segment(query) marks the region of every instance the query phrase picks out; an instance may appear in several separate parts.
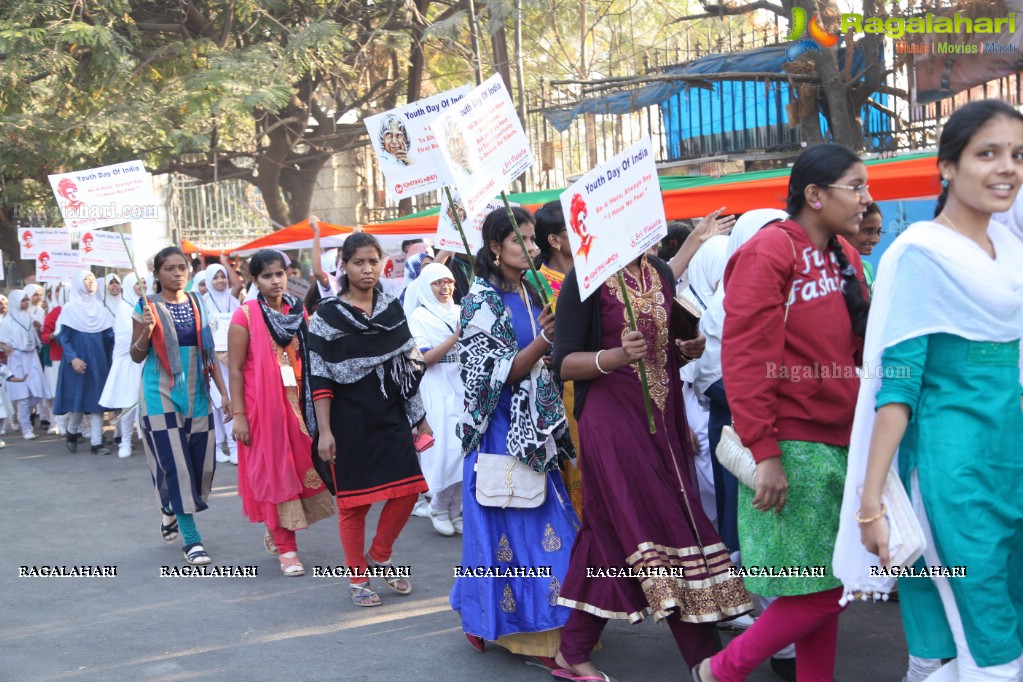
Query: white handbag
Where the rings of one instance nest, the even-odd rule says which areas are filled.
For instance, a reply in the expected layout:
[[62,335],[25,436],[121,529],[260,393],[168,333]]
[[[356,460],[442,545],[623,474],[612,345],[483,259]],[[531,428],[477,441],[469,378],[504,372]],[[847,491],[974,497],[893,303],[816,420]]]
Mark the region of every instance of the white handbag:
[[923,554],[927,546],[926,540],[920,523],[898,474],[890,467],[882,492],[882,500],[885,506],[885,514],[889,524],[889,560],[891,566],[908,567],[915,563]]
[[756,462],[750,450],[743,445],[739,437],[732,426],[725,426],[722,430],[721,436],[715,452],[717,458],[724,468],[731,473],[744,485],[751,489],[755,490]]
[[546,474],[536,472],[513,456],[479,453],[475,467],[476,475],[476,500],[481,506],[507,508],[534,508],[544,504],[546,493]]

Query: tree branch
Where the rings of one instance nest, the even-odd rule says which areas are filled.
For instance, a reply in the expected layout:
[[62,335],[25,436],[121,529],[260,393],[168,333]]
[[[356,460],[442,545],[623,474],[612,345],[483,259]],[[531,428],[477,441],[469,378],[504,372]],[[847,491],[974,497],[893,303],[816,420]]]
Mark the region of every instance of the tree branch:
[[746,14],[759,9],[770,11],[781,16],[786,16],[787,12],[782,6],[773,4],[767,0],[758,0],[749,4],[732,6],[728,5],[703,5],[709,10],[714,7],[714,11],[708,11],[708,13],[696,15],[688,15],[672,20],[668,25],[680,22],[709,18],[719,18],[725,16],[730,16]]

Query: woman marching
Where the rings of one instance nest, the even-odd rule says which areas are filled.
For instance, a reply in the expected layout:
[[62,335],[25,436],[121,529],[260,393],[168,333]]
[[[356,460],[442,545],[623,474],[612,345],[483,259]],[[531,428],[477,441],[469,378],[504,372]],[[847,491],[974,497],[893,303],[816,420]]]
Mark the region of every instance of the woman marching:
[[[139,302],[133,314],[133,339],[129,350],[133,361],[144,364],[139,398],[145,450],[162,512],[161,534],[168,543],[177,537],[179,529],[184,539],[183,553],[186,561],[194,565],[210,564],[211,559],[204,547],[192,514],[206,509],[214,472],[212,421],[210,412],[209,383],[211,378],[223,395],[227,392],[213,355],[213,343],[205,310],[198,296],[184,291],[189,268],[186,258],[179,248],[171,246],[160,251],[154,259],[155,294]],[[230,403],[225,398],[223,409],[226,419],[230,419]]]
[[[44,373],[52,394],[56,394],[59,369],[63,356],[62,348],[57,337],[59,316],[63,308],[70,300],[70,294],[71,286],[70,282],[52,282],[47,285],[48,295],[50,303],[40,334],[41,341],[48,350],[49,365],[44,364]],[[66,436],[67,414],[62,415],[54,415],[51,431],[59,436]]]
[[302,381],[303,369],[301,360],[306,342],[307,327],[301,301],[285,293],[287,279],[283,257],[279,252],[266,249],[256,253],[250,260],[250,272],[259,290],[258,298],[248,301],[234,312],[229,335],[229,361],[234,413],[233,431],[239,446],[238,490],[242,500],[243,512],[251,522],[266,524],[264,544],[269,551],[278,553],[281,571],[284,576],[301,576],[305,570],[297,555],[296,531],[334,514],[330,494],[315,469],[312,458],[312,442],[306,427],[303,406],[309,402],[301,389],[309,384]]
[[433,495],[430,513],[434,529],[448,537],[462,532],[462,464],[461,445],[455,435],[455,428],[463,410],[464,388],[459,374],[457,350],[459,331],[459,309],[453,302],[454,276],[446,266],[431,262],[423,268],[418,278],[405,290],[404,307],[410,330],[419,349],[423,353],[426,369],[420,389],[428,420],[434,429],[435,445],[420,457],[424,475]]
[[72,298],[62,309],[58,322],[60,330],[57,336],[63,350],[53,411],[59,414],[68,414],[66,446],[70,452],[77,452],[83,417],[88,413],[91,423],[90,436],[92,454],[107,455],[111,452],[103,443],[103,409],[99,400],[110,371],[114,341],[113,322],[97,293],[98,282],[90,271],[82,271],[72,280]]
[[[701,336],[691,340],[671,339],[669,324],[676,279],[667,263],[644,255],[626,266],[623,275],[627,292],[614,277],[582,303],[574,272],[567,277],[559,300],[555,365],[560,376],[575,381],[580,438],[587,457],[583,473],[585,496],[584,519],[558,603],[574,608],[565,628],[557,660],[563,677],[570,679],[601,679],[589,656],[610,617],[638,622],[651,612],[657,621],[666,620],[689,670],[721,648],[715,622],[751,611],[752,605],[740,579],[729,576],[729,555],[702,508],[695,473],[695,455],[686,422],[678,365],[701,355],[705,341]],[[587,580],[587,567],[627,567],[637,571],[671,569],[676,575],[653,575],[642,579],[619,577]],[[642,389],[636,363],[645,358],[657,432],[650,435],[641,397]],[[638,331],[630,331],[624,300],[627,294],[636,312]]]
[[133,436],[136,430],[142,367],[133,361],[130,355],[130,347],[133,336],[133,323],[132,316],[145,288],[145,282],[140,282],[133,272],[123,279],[123,291],[113,326],[114,332],[113,358],[109,374],[99,401],[104,409],[119,410],[120,414],[117,418],[121,440],[118,449],[118,458],[131,457]]
[[956,109],[943,128],[937,158],[943,186],[933,220],[912,224],[883,255],[874,286],[865,352],[866,377],[860,387],[835,566],[848,591],[888,592],[892,579],[870,578],[870,565],[889,565],[891,535],[882,488],[892,466],[900,474],[927,540],[925,553],[914,567],[964,567],[962,576],[899,579],[900,606],[910,655],[935,659],[956,658],[959,680],[1018,680],[1023,670],[1023,602],[1019,599],[1022,509],[1023,463],[1018,456],[1023,420],[1020,398],[1020,340],[1023,330],[1023,245],[1006,226],[990,219],[992,213],[1008,210],[1023,181],[1023,115],[1001,101],[981,100]]
[[24,290],[15,290],[9,296],[9,311],[0,324],[0,344],[4,344],[8,357],[7,366],[16,377],[27,377],[24,382],[9,384],[7,388],[10,400],[16,405],[23,436],[27,441],[36,438],[31,419],[31,412],[33,408],[52,397],[52,393],[46,380],[37,350],[41,342],[34,326],[34,321],[29,312],[30,299]]
[[[506,210],[494,211],[487,216],[482,227],[483,245],[476,258],[476,277],[461,304],[460,370],[465,388],[465,411],[457,430],[463,450],[463,534],[461,566],[515,568],[550,566],[550,574],[536,577],[504,577],[456,576],[451,596],[452,608],[460,613],[463,630],[472,645],[482,652],[488,639],[515,653],[539,657],[544,665],[553,668],[562,628],[571,611],[557,603],[579,522],[560,477],[559,462],[574,455],[559,390],[544,361],[554,339],[554,316],[522,276],[537,253],[532,215],[516,207],[512,211],[530,253],[523,251]],[[477,462],[496,463],[501,472],[497,488],[502,489],[508,467],[520,468],[544,495],[539,506],[527,507],[520,504],[503,508],[504,499],[485,495],[495,481],[481,479],[476,470]]]
[[[228,270],[221,262],[207,266],[204,272],[207,292],[201,297],[208,313],[212,315],[220,313],[233,313],[241,306],[235,294],[241,287],[241,281],[236,282],[229,279]],[[227,428],[221,411],[222,397],[215,386],[211,386],[211,398],[214,406],[213,415],[216,438],[215,445],[215,455],[217,463],[227,463],[238,464],[238,455],[237,444],[231,429]],[[216,355],[222,376],[228,376],[227,352],[217,352]],[[232,280],[238,280],[237,274]]]
[[856,232],[870,198],[865,166],[854,153],[838,145],[822,144],[803,151],[791,170],[787,207],[790,219],[760,229],[729,261],[725,272],[724,325],[721,348],[724,382],[736,432],[756,460],[756,490],[739,486],[738,527],[743,567],[824,567],[814,575],[765,576],[745,577],[746,588],[755,594],[778,597],[747,630],[697,670],[698,681],[744,681],[753,669],[789,643],[795,643],[797,676],[800,682],[830,682],[833,678],[842,588],[829,567],[839,520],[839,507],[858,379],[856,374],[868,308],[858,253],[840,237]]
[[[422,356],[415,345],[399,300],[377,289],[382,267],[382,251],[374,236],[357,232],[345,239],[341,255],[344,274],[339,280],[339,295],[323,299],[309,323],[309,373],[318,434],[312,434],[320,458],[333,466],[322,468],[324,481],[336,490],[341,538],[347,567],[352,571],[349,590],[354,605],[368,608],[382,604],[379,595],[372,590],[366,568],[382,569],[387,586],[402,596],[411,592],[410,580],[391,566],[393,545],[409,518],[419,493],[428,489],[417,459],[412,433],[432,435],[418,389],[423,371]],[[367,553],[365,546],[366,517],[373,502],[384,502],[373,541]]]

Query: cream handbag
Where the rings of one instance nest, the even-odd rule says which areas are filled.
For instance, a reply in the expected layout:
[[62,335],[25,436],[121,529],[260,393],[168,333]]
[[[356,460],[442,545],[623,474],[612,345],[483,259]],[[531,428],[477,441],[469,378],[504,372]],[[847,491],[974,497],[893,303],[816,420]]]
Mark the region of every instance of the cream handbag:
[[507,508],[534,508],[544,504],[546,493],[546,475],[536,472],[513,456],[479,453],[475,467],[476,475],[476,500],[481,506]]
[[756,463],[751,451],[742,444],[741,440],[732,426],[725,426],[722,430],[721,437],[715,452],[717,458],[724,468],[731,473],[744,485],[755,491]]

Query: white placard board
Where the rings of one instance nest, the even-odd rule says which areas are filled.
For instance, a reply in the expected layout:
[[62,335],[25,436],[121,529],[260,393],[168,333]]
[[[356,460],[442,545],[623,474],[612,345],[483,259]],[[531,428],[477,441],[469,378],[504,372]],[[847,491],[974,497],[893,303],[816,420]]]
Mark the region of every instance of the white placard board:
[[79,241],[79,251],[81,255],[81,262],[86,265],[98,265],[113,268],[132,268],[128,250],[132,249],[132,235],[124,235],[124,239],[127,243],[127,251],[121,235],[117,232],[94,230],[90,229],[82,232]]
[[228,348],[228,333],[233,313],[229,313],[213,312],[207,311],[209,319],[210,330],[213,338],[215,352],[227,352]]
[[71,235],[69,231],[63,228],[18,228],[18,239],[20,247],[20,258],[26,260],[33,260],[43,251],[59,250],[66,251],[71,250]]
[[70,282],[80,272],[89,268],[81,263],[79,250],[55,250],[41,252],[36,258],[36,282]]
[[606,280],[664,237],[668,232],[650,138],[644,139],[586,174],[562,193],[561,199],[581,297],[583,301]]
[[159,218],[159,206],[152,187],[152,178],[141,161],[136,160],[102,167],[68,173],[49,175],[50,184],[66,227],[72,230],[94,229],[146,219],[153,220]]
[[365,122],[371,143],[385,178],[389,194],[395,200],[438,189],[450,183],[451,179],[430,125],[440,113],[463,100],[470,90],[470,86],[466,85],[366,118]]
[[495,74],[468,94],[463,101],[438,115],[431,127],[452,178],[452,184],[459,190],[467,215],[474,216],[483,211],[492,198],[503,190],[532,164],[533,158],[528,141],[509,93],[500,76]]
[[[470,252],[475,255],[482,246],[482,226],[486,216],[495,210],[505,210],[501,198],[494,199],[484,206],[480,212],[470,218],[467,214],[457,191],[452,189],[452,197],[455,201],[453,210],[447,198],[446,193],[442,195],[436,240],[437,248],[453,252],[464,253],[466,249],[454,221],[454,211],[458,210],[458,215],[467,239]],[[512,203],[512,207],[519,204]]]

